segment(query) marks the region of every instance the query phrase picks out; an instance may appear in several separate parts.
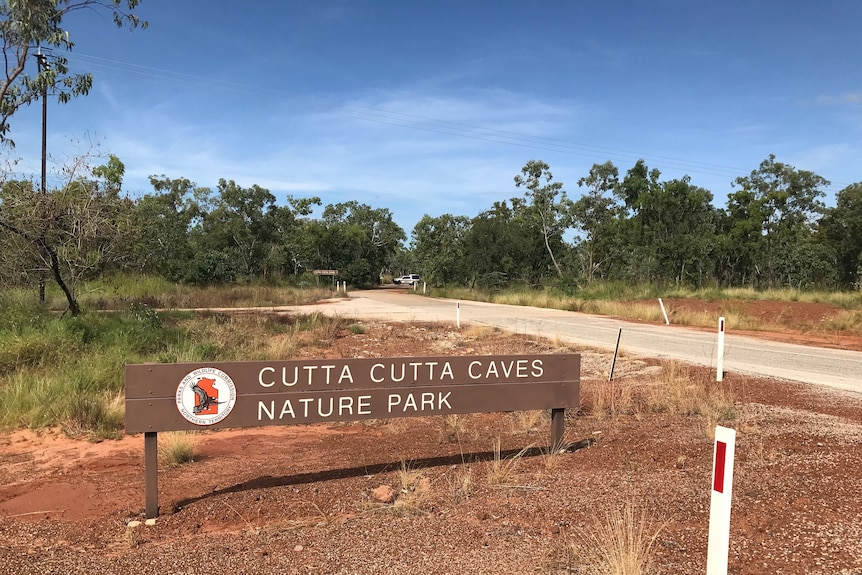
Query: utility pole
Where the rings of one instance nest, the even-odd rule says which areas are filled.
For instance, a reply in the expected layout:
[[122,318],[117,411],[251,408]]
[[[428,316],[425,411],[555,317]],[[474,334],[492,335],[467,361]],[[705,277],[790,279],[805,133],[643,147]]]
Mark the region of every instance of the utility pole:
[[[43,264],[39,273],[39,299],[40,303],[45,303],[45,278],[46,272],[44,264],[46,254],[44,253],[46,218],[47,187],[46,182],[47,148],[47,83],[43,82],[41,98],[42,100],[42,126],[41,159],[41,187],[40,210],[41,223],[40,242],[40,248],[43,258]],[[36,54],[38,65],[38,69],[39,75],[47,66],[47,62],[45,57],[41,52],[41,47]]]

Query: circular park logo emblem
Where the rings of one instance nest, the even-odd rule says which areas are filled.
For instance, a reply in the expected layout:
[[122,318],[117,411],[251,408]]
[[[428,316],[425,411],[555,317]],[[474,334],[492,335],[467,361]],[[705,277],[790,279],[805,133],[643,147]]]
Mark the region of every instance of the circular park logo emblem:
[[215,424],[226,418],[233,409],[236,399],[236,389],[233,381],[229,375],[218,369],[210,367],[204,367],[195,370],[186,375],[178,386],[176,394],[176,404],[179,411],[186,420],[197,425],[206,426]]

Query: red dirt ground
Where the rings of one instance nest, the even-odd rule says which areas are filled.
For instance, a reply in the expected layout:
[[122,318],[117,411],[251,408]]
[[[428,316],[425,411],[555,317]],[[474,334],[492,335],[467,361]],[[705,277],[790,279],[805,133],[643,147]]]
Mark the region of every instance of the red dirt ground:
[[[374,357],[582,352],[582,410],[567,417],[568,453],[548,455],[549,423],[520,413],[384,420],[360,423],[202,432],[194,463],[159,469],[161,515],[154,526],[128,527],[129,521],[140,520],[144,502],[143,437],[93,443],[52,432],[17,431],[0,437],[0,574],[47,573],[210,573],[579,573],[588,559],[588,533],[605,511],[630,502],[646,512],[648,532],[662,527],[654,543],[655,573],[686,575],[705,572],[712,445],[705,416],[652,411],[645,402],[625,404],[623,397],[648,391],[658,374],[679,368],[648,359],[625,357],[616,366],[614,383],[606,382],[611,355],[497,332],[418,324],[410,330],[384,323],[364,323],[364,334],[344,330],[329,347],[308,351],[307,357]],[[738,575],[862,575],[862,396],[729,373],[720,388],[734,399],[732,418],[721,423],[738,430],[729,572]],[[413,508],[375,501],[374,490],[388,485],[403,502],[419,488],[401,486],[402,466],[423,476],[425,497]],[[495,465],[492,447],[497,440],[511,475],[501,483],[490,480]],[[610,394],[629,407],[611,415],[593,408]],[[692,382],[710,381],[708,371],[690,367]],[[806,315],[818,308],[804,305]]]

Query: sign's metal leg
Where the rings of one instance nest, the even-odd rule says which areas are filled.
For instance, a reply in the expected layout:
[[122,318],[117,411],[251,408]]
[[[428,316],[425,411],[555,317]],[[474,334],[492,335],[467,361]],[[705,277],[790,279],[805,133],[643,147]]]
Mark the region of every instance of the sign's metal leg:
[[559,408],[561,409],[552,409],[551,414],[551,453],[555,453],[562,449],[564,445],[565,421],[565,409]]
[[145,509],[145,515],[146,519],[153,519],[157,517],[159,512],[158,499],[158,457],[157,432],[145,432]]

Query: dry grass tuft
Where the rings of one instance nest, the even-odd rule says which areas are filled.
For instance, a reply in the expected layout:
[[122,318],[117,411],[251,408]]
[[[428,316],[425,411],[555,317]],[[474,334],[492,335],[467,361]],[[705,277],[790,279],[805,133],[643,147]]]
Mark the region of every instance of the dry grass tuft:
[[588,300],[579,305],[580,311],[587,313],[645,321],[663,322],[664,318],[657,300],[654,304],[600,300]]
[[352,333],[350,326],[354,325],[344,318],[326,316],[317,312],[304,316],[290,316],[275,314],[247,313],[226,314],[203,313],[192,319],[184,320],[183,325],[190,333],[189,341],[185,345],[190,345],[197,353],[196,359],[201,360],[201,349],[205,348],[209,350],[202,355],[204,359],[218,357],[223,360],[290,359],[311,348],[329,348],[338,339]]
[[433,493],[430,479],[425,474],[422,470],[414,468],[402,460],[398,476],[399,483],[401,488],[390,508],[392,512],[401,515],[412,515],[422,513]]
[[841,310],[833,316],[822,321],[821,325],[824,330],[833,331],[845,331],[858,333],[862,334],[862,311],[856,310]]
[[68,410],[60,423],[60,427],[67,436],[77,438],[85,438],[97,442],[107,438],[117,439],[121,437],[120,431],[123,427],[125,414],[125,395],[121,392],[113,395],[99,395],[73,394],[70,398]]
[[518,474],[521,462],[523,457],[533,446],[524,447],[521,451],[510,458],[503,458],[501,454],[501,443],[498,437],[494,442],[493,447],[494,457],[486,475],[486,479],[489,485],[500,486],[508,486],[513,485]]
[[548,448],[542,448],[542,457],[543,467],[546,472],[556,472],[564,461],[566,461],[563,456],[571,449],[574,444],[570,442],[565,442],[555,450]]
[[463,414],[450,414],[441,417],[442,426],[441,433],[441,441],[445,441],[450,443],[455,442],[460,443],[462,437],[466,434],[469,429],[469,419],[467,415]]
[[600,380],[590,382],[585,388],[591,398],[591,413],[597,420],[602,420],[608,417],[615,418],[622,415],[637,415],[640,410],[640,406],[636,399],[634,384],[630,381],[611,380],[613,381]]
[[460,503],[468,500],[476,492],[476,485],[473,479],[472,470],[468,467],[455,467],[456,471],[451,477],[447,475],[447,479],[450,488],[451,498],[454,503]]
[[543,431],[550,425],[550,411],[546,410],[531,410],[529,411],[521,411],[513,412],[512,417],[512,431],[516,434],[526,434]]
[[350,322],[346,319],[338,316],[334,317],[327,316],[319,313],[314,313],[309,318],[310,331],[313,335],[316,343],[324,345],[328,345],[338,339],[343,331],[348,329]]
[[647,405],[652,412],[666,412],[682,415],[698,415],[703,417],[704,432],[711,440],[716,423],[736,418],[732,395],[725,386],[711,380],[708,373],[678,362],[669,362],[664,370],[655,377],[647,389]]
[[654,527],[654,521],[649,518],[645,510],[639,508],[631,501],[619,508],[609,508],[597,516],[583,529],[577,532],[574,537],[564,536],[561,540],[561,545],[552,552],[548,562],[552,567],[564,569],[568,572],[581,573],[585,575],[648,575],[653,572],[654,549],[657,539],[664,526]]
[[169,467],[175,467],[187,463],[193,462],[196,449],[199,439],[197,432],[191,431],[181,431],[177,432],[169,432],[160,434],[159,441],[158,450],[164,464]]
[[709,370],[690,366],[681,362],[669,361],[659,371],[641,375],[638,379],[629,378],[623,381],[587,380],[582,387],[583,404],[588,413],[598,420],[628,416],[640,419],[648,413],[666,413],[674,415],[693,416],[700,417],[699,422],[706,437],[712,439],[715,425],[735,418],[734,397],[727,385],[714,381],[714,375]]
[[297,352],[299,346],[295,337],[285,334],[279,334],[271,337],[264,344],[267,350],[265,355],[270,359],[283,360],[293,358]]
[[499,334],[500,330],[496,327],[471,324],[462,329],[463,339],[476,340],[482,340],[492,338]]

